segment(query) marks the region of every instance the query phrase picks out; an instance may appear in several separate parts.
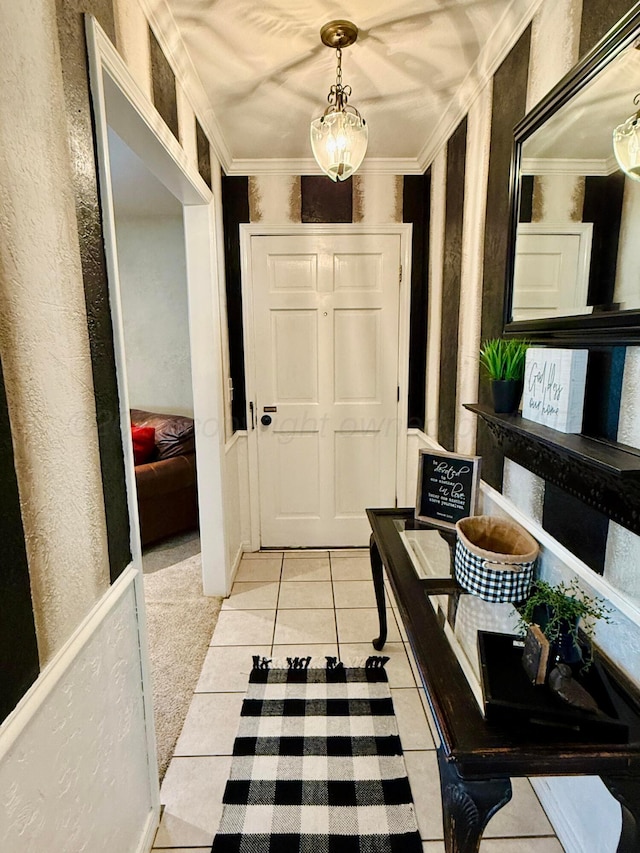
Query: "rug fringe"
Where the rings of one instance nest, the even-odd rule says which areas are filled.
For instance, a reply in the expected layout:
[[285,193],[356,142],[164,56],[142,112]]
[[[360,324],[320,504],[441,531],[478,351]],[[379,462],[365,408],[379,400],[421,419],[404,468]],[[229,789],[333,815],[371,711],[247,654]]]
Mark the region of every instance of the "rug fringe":
[[336,670],[348,668],[383,669],[390,658],[383,655],[374,655],[342,661],[334,656],[300,656],[281,658],[271,658],[259,655],[252,655],[253,670],[284,669],[304,670],[309,669],[319,669]]

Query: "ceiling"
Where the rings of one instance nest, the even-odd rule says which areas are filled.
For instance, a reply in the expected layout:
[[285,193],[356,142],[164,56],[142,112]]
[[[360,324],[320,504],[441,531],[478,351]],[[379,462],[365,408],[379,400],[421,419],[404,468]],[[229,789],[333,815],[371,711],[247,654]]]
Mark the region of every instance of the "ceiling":
[[542,173],[546,171],[545,162],[552,161],[557,164],[555,171],[572,171],[572,163],[576,163],[575,172],[582,174],[607,174],[618,169],[612,150],[612,133],[614,128],[625,120],[639,108],[632,101],[638,90],[637,82],[640,77],[640,51],[633,46],[624,51],[594,78],[592,82],[565,104],[528,139],[523,146],[524,170],[533,173]]
[[436,150],[467,109],[480,83],[485,82],[528,21],[537,0],[345,0],[339,3],[328,0],[167,0],[182,42],[202,84],[211,108],[206,118],[227,173],[275,171],[314,171],[309,142],[309,122],[323,112],[330,86],[335,82],[336,52],[320,43],[320,26],[336,18],[352,20],[361,30],[356,44],[343,50],[343,81],[354,90],[350,101],[369,123],[369,150],[362,170],[420,172],[428,165],[430,152]]

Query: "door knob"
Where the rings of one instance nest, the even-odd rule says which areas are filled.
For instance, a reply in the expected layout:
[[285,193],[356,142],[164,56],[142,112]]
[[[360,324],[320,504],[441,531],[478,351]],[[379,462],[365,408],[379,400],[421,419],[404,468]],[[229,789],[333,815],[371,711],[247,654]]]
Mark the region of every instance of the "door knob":
[[264,414],[261,418],[261,422],[264,426],[268,426],[272,423],[272,419],[270,415],[266,414]]

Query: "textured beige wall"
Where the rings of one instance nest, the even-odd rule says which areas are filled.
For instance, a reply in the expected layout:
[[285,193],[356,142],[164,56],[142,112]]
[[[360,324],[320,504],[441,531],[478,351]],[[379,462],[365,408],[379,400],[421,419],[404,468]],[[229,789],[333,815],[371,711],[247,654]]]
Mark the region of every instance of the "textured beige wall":
[[[299,176],[275,175],[263,175],[249,177],[250,222],[268,225],[283,225],[301,222],[301,181]],[[353,181],[353,223],[385,224],[402,222],[403,202],[403,177],[399,175],[355,175]]]
[[479,375],[479,354],[481,332],[484,244],[484,228],[486,213],[493,93],[493,88],[490,84],[485,87],[469,110],[468,119],[462,247],[457,384],[458,403],[456,415],[455,450],[465,454],[474,454],[476,447],[476,416],[464,409],[461,403],[476,401]]
[[353,223],[371,224],[403,223],[403,177],[399,175],[356,174],[353,178]]
[[114,7],[116,31],[116,39],[119,50],[137,84],[150,101],[152,89],[149,32],[149,26],[147,20],[138,0],[114,0]]
[[23,3],[3,3],[0,10],[0,49],[3,61],[3,93],[0,102],[0,184],[3,242],[0,271],[0,348],[8,398],[41,662],[47,663],[109,585],[106,535],[89,345],[70,166],[54,0]]
[[296,223],[301,222],[301,182],[299,176],[271,175],[263,175],[249,177],[250,222],[277,225],[283,224]]
[[578,59],[582,4],[582,0],[545,0],[533,20],[531,40],[528,87],[527,98],[527,111],[531,110],[573,66]]

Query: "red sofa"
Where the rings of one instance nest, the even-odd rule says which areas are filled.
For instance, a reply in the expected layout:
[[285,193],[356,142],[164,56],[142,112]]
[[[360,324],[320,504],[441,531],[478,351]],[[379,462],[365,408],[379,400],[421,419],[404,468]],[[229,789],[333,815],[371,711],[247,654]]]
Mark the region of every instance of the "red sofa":
[[149,460],[135,466],[137,493],[142,545],[146,545],[177,534],[198,529],[198,507],[194,427],[193,419],[183,416],[162,414],[133,409],[130,414],[132,426],[155,428],[155,447]]

